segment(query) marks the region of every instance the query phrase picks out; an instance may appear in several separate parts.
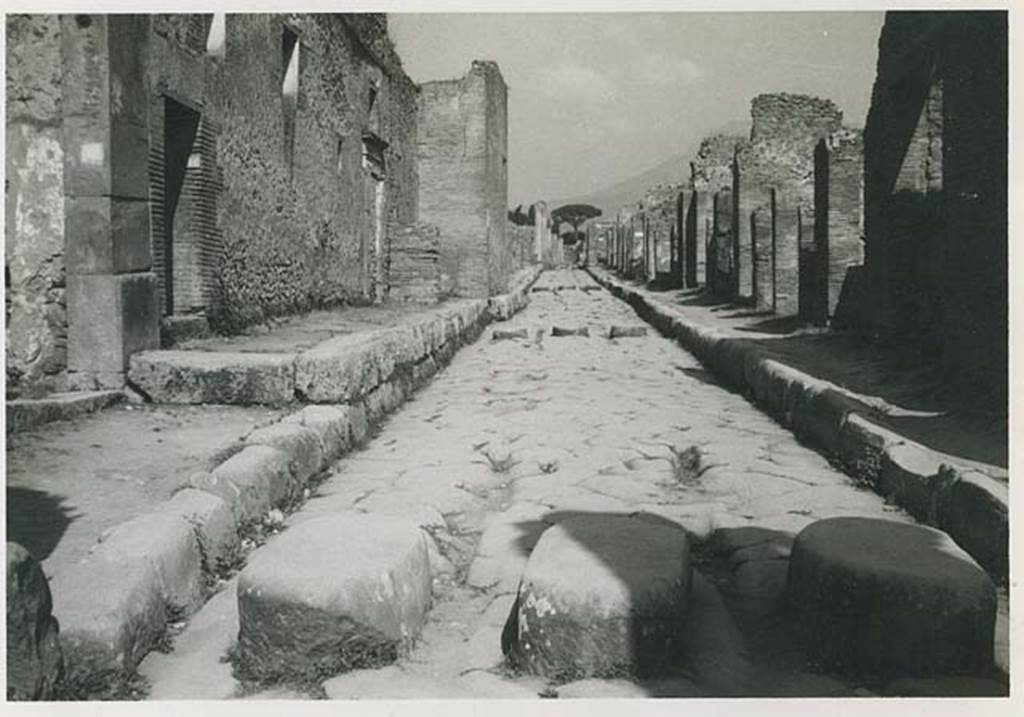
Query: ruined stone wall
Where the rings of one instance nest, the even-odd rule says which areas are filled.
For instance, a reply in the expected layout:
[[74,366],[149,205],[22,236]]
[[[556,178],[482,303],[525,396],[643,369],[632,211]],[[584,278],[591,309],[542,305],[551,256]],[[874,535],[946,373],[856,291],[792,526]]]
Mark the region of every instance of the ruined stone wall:
[[7,15],[6,42],[5,274],[7,395],[33,395],[34,391],[63,388],[67,361],[67,329],[64,224],[63,158],[61,121],[62,85],[60,46],[60,21],[53,15]]
[[650,262],[651,278],[655,278],[657,273],[667,273],[671,271],[672,242],[676,220],[676,208],[678,195],[682,185],[676,184],[661,184],[648,189],[641,200],[642,209],[647,233],[647,245]]
[[[265,318],[312,308],[382,299],[387,295],[390,237],[416,220],[417,196],[415,86],[405,74],[389,40],[384,15],[187,15],[71,15],[16,18],[8,25],[8,206],[11,217],[32,216],[31,222],[9,222],[6,264],[11,286],[9,346],[13,379],[37,383],[69,366],[68,385],[82,388],[122,386],[124,363],[131,352],[157,343],[160,315],[205,314],[218,329],[231,331]],[[213,46],[211,28],[219,21],[223,42]]]
[[534,257],[534,227],[515,224],[508,222],[506,229],[506,241],[508,249],[509,266],[513,272],[535,262]]
[[877,73],[865,130],[865,254],[866,293],[863,324],[872,330],[913,340],[926,351],[940,349],[950,373],[976,384],[980,392],[1006,397],[1007,281],[1006,181],[1007,39],[1006,12],[888,12],[879,43]]
[[[797,308],[795,264],[797,235],[792,216],[798,206],[813,203],[814,151],[817,142],[841,129],[842,113],[831,101],[810,96],[786,93],[759,94],[751,103],[751,136],[737,150],[733,182],[734,197],[737,204],[734,253],[739,265],[738,292],[741,297],[753,297],[758,309],[774,309],[781,313],[795,313]],[[761,286],[754,292],[754,250],[751,228],[751,212],[770,203],[774,189],[777,218],[775,242],[776,252],[784,255],[782,261],[776,260],[776,274],[768,275],[781,286],[769,288]]]
[[[702,140],[697,154],[691,163],[691,174],[690,189],[696,195],[695,210],[695,221],[699,237],[696,242],[698,249],[697,264],[701,264],[702,253],[707,253],[706,266],[699,276],[713,277],[720,273],[728,279],[732,263],[730,247],[720,247],[714,236],[714,195],[725,188],[732,189],[732,163],[737,146],[745,141],[745,137],[733,135],[713,135]],[[725,290],[725,286],[716,285],[710,278],[705,278],[707,285],[717,291]],[[715,251],[708,251],[714,242]]]
[[480,297],[499,291],[507,281],[508,266],[505,233],[507,210],[507,89],[495,63],[475,61],[467,75],[460,79],[425,83],[421,86],[418,102],[418,133],[417,150],[420,176],[419,215],[421,219],[437,225],[442,231],[442,270],[452,278],[458,295]]

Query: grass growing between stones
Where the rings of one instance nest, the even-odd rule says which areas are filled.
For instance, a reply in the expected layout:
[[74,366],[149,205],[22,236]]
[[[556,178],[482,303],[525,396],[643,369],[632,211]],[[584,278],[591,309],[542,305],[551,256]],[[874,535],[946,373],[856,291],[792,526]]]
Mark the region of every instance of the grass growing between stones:
[[485,457],[492,472],[498,474],[505,474],[512,470],[520,461],[515,458],[511,452],[501,458],[485,449],[480,449],[478,452]]
[[356,634],[343,644],[333,644],[312,649],[304,657],[274,664],[266,664],[246,659],[238,644],[233,645],[222,660],[231,664],[234,677],[240,684],[239,696],[252,695],[268,689],[283,688],[304,694],[314,699],[326,699],[327,695],[323,687],[323,682],[339,675],[356,670],[381,668],[394,663],[409,650],[391,641],[367,639]]
[[56,684],[53,699],[57,701],[137,701],[146,699],[150,688],[149,681],[135,671],[117,667],[98,667],[84,663],[66,665],[64,677]]
[[866,445],[860,456],[853,460],[845,459],[837,454],[832,454],[825,456],[830,465],[851,477],[854,483],[859,489],[877,492],[885,462],[885,451],[878,446]]

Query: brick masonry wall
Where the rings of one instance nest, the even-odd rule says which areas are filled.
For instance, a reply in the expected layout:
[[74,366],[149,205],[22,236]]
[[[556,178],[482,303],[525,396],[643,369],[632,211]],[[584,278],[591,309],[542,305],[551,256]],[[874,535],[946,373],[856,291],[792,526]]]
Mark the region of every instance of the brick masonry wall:
[[439,301],[444,297],[447,288],[442,285],[439,265],[441,241],[439,230],[434,226],[421,223],[396,230],[391,247],[392,252],[390,270],[390,276],[393,283],[389,298],[394,302],[431,303]]
[[467,76],[460,79],[425,83],[421,86],[418,101],[418,130],[417,151],[420,177],[419,218],[439,226],[442,233],[441,270],[450,277],[459,295],[477,297],[489,296],[492,289],[506,282],[505,233],[507,210],[507,123],[506,89],[497,66],[487,62],[474,62]]
[[67,324],[64,232],[63,153],[61,123],[62,91],[60,21],[54,15],[8,15],[6,19],[6,111],[5,274],[7,395],[30,397],[50,389],[63,390],[67,365]]

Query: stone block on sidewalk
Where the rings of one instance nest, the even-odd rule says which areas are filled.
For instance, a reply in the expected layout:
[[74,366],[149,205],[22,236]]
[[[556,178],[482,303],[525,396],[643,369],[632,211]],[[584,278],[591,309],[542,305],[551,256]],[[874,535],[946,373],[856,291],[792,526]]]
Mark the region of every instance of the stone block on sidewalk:
[[609,339],[624,338],[629,338],[642,337],[647,335],[647,326],[622,326],[614,325],[610,328],[609,335]]
[[162,350],[136,353],[130,358],[129,380],[156,403],[250,405],[254,404],[279,405],[291,402],[295,399],[294,354]]
[[248,678],[264,682],[313,677],[319,679],[352,669],[392,662],[417,638],[430,603],[431,581],[426,535],[412,522],[394,518],[342,512],[296,524],[253,554],[239,577],[237,590],[240,622],[237,668]]
[[684,627],[691,579],[690,553],[686,533],[673,523],[650,516],[643,517],[594,513],[568,514],[543,533],[530,556],[502,639],[503,650],[514,665],[526,672],[559,681],[596,677],[616,677],[657,673],[675,658],[685,645]]
[[296,361],[296,389],[306,400],[315,403],[353,403],[359,401],[380,384],[389,380],[399,365],[413,364],[415,351],[411,334],[395,330],[344,335],[321,343],[299,355]]
[[784,598],[794,626],[812,657],[821,665],[852,673],[894,678],[907,675],[984,674],[991,668],[997,600],[995,588],[987,574],[943,532],[928,527],[869,518],[842,517],[817,521],[801,531],[794,542]]
[[16,543],[7,542],[6,630],[7,700],[44,700],[52,697],[55,686],[63,674],[63,658],[58,633],[58,624],[52,613],[52,601],[48,582],[38,563],[25,548]]

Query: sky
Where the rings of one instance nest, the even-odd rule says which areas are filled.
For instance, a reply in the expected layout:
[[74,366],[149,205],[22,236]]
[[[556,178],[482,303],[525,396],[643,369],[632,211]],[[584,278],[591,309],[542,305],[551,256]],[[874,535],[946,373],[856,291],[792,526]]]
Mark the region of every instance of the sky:
[[408,74],[417,82],[462,77],[474,59],[496,60],[509,87],[509,206],[587,194],[642,172],[683,151],[716,130],[749,120],[750,99],[763,92],[797,92],[832,99],[844,113],[845,124],[862,128],[870,100],[883,12],[711,13],[677,12],[669,13],[389,14],[389,30]]

